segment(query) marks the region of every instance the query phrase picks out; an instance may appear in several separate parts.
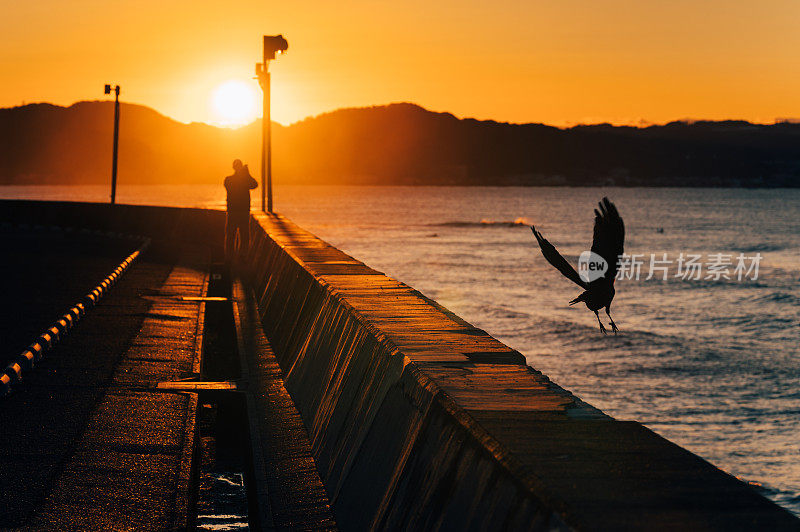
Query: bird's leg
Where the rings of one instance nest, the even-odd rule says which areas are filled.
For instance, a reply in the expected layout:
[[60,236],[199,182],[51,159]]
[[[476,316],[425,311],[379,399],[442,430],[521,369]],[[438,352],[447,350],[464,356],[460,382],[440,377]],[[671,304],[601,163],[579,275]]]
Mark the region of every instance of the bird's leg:
[[605,311],[610,320],[610,324],[614,333],[617,334],[619,330],[610,314],[610,306],[606,306],[608,307],[605,307]]
[[599,315],[598,311],[594,311],[596,315],[600,329],[600,330],[603,334],[607,334],[607,332],[599,317]]

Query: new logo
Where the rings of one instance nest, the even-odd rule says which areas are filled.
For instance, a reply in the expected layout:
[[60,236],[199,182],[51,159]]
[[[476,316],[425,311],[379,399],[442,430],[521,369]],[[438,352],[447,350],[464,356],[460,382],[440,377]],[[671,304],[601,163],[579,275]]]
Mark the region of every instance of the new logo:
[[585,251],[580,254],[578,262],[578,272],[581,279],[588,283],[601,278],[608,270],[609,266],[605,259],[592,251]]

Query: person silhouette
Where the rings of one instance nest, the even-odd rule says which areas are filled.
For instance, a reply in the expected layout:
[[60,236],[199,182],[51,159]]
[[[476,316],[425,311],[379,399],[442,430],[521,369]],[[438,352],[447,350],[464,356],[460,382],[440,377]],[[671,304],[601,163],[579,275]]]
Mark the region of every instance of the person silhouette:
[[223,180],[227,195],[227,211],[225,241],[225,254],[228,261],[234,258],[236,234],[238,230],[240,250],[246,250],[249,246],[249,230],[250,190],[257,188],[258,182],[250,175],[248,166],[237,159],[233,161],[234,173]]

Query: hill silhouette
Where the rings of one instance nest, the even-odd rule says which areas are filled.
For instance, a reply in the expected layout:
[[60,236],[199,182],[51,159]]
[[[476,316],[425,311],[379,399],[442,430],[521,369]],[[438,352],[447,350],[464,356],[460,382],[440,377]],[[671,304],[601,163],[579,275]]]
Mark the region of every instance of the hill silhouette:
[[[113,102],[80,102],[67,108],[48,104],[35,104],[0,110],[0,154],[0,181],[6,184],[46,183],[51,184],[77,184],[106,183],[110,174],[113,121]],[[222,129],[199,123],[185,124],[170,119],[147,107],[121,103],[119,170],[120,182],[135,183],[177,183],[219,180],[220,173],[229,170],[231,161],[243,149],[257,150],[258,138],[254,131]]]
[[[402,103],[367,108],[343,109],[306,119],[286,127],[273,123],[274,169],[277,182],[311,184],[345,184],[596,185],[601,184],[671,186],[799,186],[800,178],[800,124],[761,125],[740,121],[676,123],[642,128],[595,125],[563,129],[540,124],[513,124],[457,118],[448,113],[430,112],[414,104]],[[106,183],[110,172],[113,102],[82,102],[66,107],[39,103],[0,110],[0,184],[77,184]],[[182,124],[141,105],[121,104],[119,183],[218,183],[236,157],[249,162],[255,175],[260,161],[260,121],[236,130],[196,123]]]

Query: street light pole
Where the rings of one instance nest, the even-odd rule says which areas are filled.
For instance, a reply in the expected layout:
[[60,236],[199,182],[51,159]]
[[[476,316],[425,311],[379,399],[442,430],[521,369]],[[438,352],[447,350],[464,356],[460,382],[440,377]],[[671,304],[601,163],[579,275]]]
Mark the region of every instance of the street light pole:
[[261,207],[262,211],[272,213],[273,209],[272,178],[271,133],[271,118],[270,101],[271,79],[269,68],[269,61],[275,59],[276,54],[288,50],[288,43],[281,35],[273,36],[263,36],[263,63],[256,63],[256,75],[263,92],[262,145],[261,172]]
[[[119,115],[120,109],[119,102],[120,86],[116,85],[114,88],[115,95],[114,118],[113,146],[112,165],[111,201],[111,204],[115,204],[117,177],[118,145],[119,127]],[[110,84],[105,84],[105,94],[110,94],[112,89]]]
[[[272,182],[271,147],[271,110],[270,106],[271,84],[271,77],[269,71],[263,72],[263,81],[261,85],[263,92],[262,146],[261,174],[262,178],[261,203],[262,211],[272,213],[273,209]],[[265,68],[268,64],[266,58],[264,62]],[[266,210],[265,207],[265,194],[266,196]],[[266,177],[266,187],[265,184],[265,175]]]

